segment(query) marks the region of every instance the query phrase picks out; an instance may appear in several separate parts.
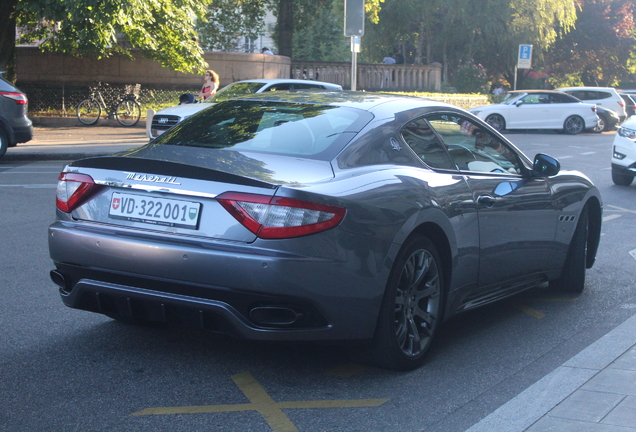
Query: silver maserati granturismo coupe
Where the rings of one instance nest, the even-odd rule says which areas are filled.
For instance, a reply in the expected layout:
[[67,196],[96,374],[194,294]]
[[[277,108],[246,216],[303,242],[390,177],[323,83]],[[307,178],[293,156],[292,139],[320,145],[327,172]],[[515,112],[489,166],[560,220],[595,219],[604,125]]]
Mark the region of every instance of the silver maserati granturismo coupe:
[[455,106],[415,97],[357,92],[325,91],[321,92],[271,92],[221,102],[184,120],[147,145],[112,156],[83,159],[68,164],[58,178],[56,219],[48,231],[50,255],[56,268],[50,272],[66,306],[102,314],[127,323],[162,322],[196,326],[240,338],[271,341],[351,341],[362,344],[369,363],[404,371],[420,366],[442,322],[456,314],[538,286],[577,292],[584,290],[586,269],[593,265],[600,237],[602,214],[601,195],[589,179],[577,171],[561,171],[558,160],[541,153],[530,159],[484,121]]

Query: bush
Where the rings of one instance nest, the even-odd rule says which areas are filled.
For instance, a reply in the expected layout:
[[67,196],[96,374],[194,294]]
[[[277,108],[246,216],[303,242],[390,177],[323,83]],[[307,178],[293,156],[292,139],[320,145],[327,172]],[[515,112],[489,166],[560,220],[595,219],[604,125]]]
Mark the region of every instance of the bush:
[[452,82],[459,93],[478,93],[487,94],[490,86],[486,72],[481,64],[465,63],[460,61],[458,65],[455,73],[452,77]]

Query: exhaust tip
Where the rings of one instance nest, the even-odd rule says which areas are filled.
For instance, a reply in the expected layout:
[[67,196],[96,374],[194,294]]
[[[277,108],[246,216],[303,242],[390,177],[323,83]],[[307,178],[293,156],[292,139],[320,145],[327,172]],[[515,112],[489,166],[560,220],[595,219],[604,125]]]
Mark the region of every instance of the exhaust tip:
[[289,307],[277,306],[262,306],[260,307],[256,307],[250,310],[249,314],[251,319],[258,324],[269,326],[289,326],[295,324],[304,317],[304,314]]
[[62,273],[57,270],[51,270],[50,273],[50,277],[51,279],[61,290],[65,292],[70,292],[67,288],[67,282],[65,277]]

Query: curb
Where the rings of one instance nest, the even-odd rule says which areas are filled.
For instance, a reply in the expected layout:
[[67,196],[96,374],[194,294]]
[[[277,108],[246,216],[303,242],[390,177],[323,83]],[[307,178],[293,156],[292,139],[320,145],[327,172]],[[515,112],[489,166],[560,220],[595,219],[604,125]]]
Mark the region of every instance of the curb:
[[37,117],[30,117],[34,127],[84,127],[88,128],[99,127],[104,127],[137,128],[146,128],[146,120],[141,118],[136,125],[130,127],[121,125],[114,119],[100,119],[96,125],[84,125],[75,117],[57,117],[39,116]]

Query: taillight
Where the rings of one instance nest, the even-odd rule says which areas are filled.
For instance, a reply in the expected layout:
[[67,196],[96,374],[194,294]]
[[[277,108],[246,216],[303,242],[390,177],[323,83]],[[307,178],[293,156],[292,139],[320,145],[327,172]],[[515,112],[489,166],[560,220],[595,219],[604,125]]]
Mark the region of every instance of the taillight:
[[89,191],[96,191],[96,185],[91,177],[85,174],[69,173],[61,173],[58,178],[56,201],[56,205],[59,210],[70,213],[90,196]]
[[252,194],[230,192],[219,195],[217,199],[222,206],[245,227],[260,238],[269,239],[278,239],[298,237],[323,231],[335,227],[342,221],[346,212],[345,208],[282,197],[274,197]]
[[15,103],[20,105],[24,105],[28,103],[28,100],[25,94],[17,92],[0,92],[0,96],[1,95],[7,98],[14,100]]

